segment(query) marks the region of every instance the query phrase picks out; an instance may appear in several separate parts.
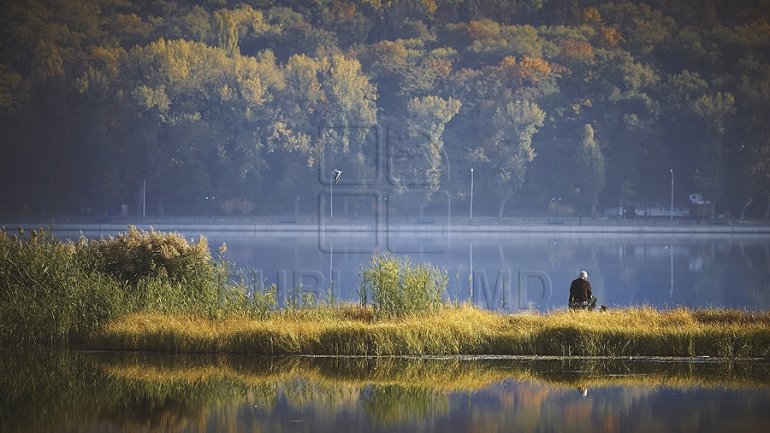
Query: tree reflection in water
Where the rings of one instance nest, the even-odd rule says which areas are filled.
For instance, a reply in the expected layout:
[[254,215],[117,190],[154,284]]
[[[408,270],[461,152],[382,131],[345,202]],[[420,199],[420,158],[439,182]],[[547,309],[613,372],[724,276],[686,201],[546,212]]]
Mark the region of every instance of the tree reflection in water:
[[0,355],[0,432],[87,431],[158,432],[193,431],[241,432],[262,431],[496,431],[501,430],[538,431],[763,431],[770,418],[767,408],[770,401],[770,364],[763,362],[718,362],[583,360],[480,359],[464,358],[430,359],[360,358],[288,358],[151,354],[147,353],[95,353],[36,351]]

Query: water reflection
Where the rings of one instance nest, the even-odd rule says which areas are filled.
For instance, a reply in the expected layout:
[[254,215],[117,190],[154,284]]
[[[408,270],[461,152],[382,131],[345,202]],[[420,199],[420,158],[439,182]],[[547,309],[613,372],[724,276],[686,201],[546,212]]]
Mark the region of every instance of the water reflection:
[[633,362],[598,360],[555,360],[497,359],[291,358],[182,355],[55,352],[3,354],[0,358],[0,431],[79,431],[170,432],[177,431],[246,432],[269,431],[648,431],[763,431],[770,419],[770,364],[761,362],[680,362],[663,361]]

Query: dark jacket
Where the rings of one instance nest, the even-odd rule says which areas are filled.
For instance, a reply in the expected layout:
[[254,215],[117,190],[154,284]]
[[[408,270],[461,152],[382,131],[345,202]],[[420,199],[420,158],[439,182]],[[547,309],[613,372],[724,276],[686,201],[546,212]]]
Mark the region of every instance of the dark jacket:
[[592,290],[591,285],[589,281],[581,278],[576,278],[578,279],[573,280],[570,287],[570,295],[569,302],[577,302],[590,301],[592,296]]

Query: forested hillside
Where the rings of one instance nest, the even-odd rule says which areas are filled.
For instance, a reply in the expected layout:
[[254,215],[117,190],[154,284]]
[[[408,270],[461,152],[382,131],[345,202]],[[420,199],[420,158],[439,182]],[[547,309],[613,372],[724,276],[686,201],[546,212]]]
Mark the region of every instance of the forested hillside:
[[673,169],[676,207],[686,207],[688,193],[700,193],[725,215],[767,218],[770,206],[770,0],[651,0],[646,2],[571,0],[245,0],[234,1],[6,0],[0,8],[0,214],[74,214],[114,208],[125,202],[135,214],[142,184],[146,183],[149,214],[291,213],[315,211],[324,173],[341,167],[348,190],[391,191],[417,190],[429,203],[448,199],[467,210],[470,170],[474,168],[474,214],[491,216],[557,212],[588,216],[622,204],[668,206]]

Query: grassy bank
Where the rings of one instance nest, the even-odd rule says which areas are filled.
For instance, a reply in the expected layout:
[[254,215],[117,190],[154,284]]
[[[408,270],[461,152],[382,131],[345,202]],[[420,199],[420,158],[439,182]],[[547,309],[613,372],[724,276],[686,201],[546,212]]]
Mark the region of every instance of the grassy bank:
[[376,320],[370,310],[359,307],[326,308],[324,313],[290,312],[260,320],[234,317],[216,320],[187,316],[151,314],[129,315],[106,325],[88,339],[87,345],[95,348],[125,350],[160,350],[178,352],[220,352],[257,354],[366,355],[502,355],[575,356],[682,356],[686,357],[703,356],[733,358],[770,358],[770,313],[720,310],[693,311],[680,309],[662,311],[649,308],[625,309],[599,313],[559,311],[542,314],[527,313],[504,315],[468,307],[445,308],[435,315]]

